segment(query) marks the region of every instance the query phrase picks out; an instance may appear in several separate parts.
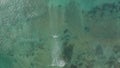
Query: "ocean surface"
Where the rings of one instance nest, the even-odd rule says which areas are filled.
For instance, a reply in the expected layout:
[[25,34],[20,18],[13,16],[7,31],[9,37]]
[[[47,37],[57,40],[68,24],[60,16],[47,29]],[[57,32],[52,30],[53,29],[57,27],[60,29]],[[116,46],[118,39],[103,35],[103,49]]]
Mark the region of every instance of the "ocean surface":
[[120,68],[120,0],[0,0],[0,68]]

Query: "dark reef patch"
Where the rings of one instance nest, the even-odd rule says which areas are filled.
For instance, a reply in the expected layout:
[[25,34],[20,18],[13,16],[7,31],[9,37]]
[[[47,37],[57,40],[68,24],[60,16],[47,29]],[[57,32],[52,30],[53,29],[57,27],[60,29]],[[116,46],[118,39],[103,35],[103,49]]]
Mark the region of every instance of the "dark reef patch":
[[84,29],[87,33],[88,32],[90,31],[89,27],[84,27]]
[[63,50],[63,57],[67,62],[71,62],[70,61],[72,57],[73,51],[73,45],[71,44],[67,45],[64,45]]
[[[89,11],[88,10],[88,14],[93,15],[92,17],[96,17],[96,15],[101,16],[101,17],[105,15],[106,14],[110,14],[108,15],[119,13],[120,11],[120,4],[118,3],[105,3],[99,6],[94,7],[94,8]],[[100,15],[97,14],[98,12],[99,14]]]

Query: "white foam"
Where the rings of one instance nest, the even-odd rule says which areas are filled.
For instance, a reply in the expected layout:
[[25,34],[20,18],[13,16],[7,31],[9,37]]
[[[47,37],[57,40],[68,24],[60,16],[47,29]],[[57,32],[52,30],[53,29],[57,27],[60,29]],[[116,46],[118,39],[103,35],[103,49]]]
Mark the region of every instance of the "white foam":
[[49,66],[53,66],[64,67],[66,63],[65,62],[64,60],[56,60]]
[[59,37],[59,36],[55,34],[56,35],[51,36],[55,39]]

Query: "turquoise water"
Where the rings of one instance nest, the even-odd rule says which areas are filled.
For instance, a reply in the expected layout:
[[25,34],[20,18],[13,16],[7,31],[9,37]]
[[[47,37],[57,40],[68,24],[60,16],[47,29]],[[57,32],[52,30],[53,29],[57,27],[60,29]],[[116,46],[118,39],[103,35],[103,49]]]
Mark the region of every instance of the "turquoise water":
[[6,56],[1,55],[0,58],[0,68],[13,68],[13,61],[15,61]]
[[120,0],[0,0],[0,68],[120,68],[120,26]]

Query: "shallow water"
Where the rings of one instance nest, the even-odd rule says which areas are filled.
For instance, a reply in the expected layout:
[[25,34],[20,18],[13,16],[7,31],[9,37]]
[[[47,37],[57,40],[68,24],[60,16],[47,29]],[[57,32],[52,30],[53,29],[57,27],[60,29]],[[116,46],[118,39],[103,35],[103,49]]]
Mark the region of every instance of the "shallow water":
[[120,0],[0,0],[0,68],[120,68],[120,26]]

